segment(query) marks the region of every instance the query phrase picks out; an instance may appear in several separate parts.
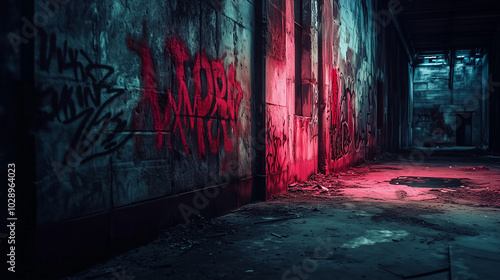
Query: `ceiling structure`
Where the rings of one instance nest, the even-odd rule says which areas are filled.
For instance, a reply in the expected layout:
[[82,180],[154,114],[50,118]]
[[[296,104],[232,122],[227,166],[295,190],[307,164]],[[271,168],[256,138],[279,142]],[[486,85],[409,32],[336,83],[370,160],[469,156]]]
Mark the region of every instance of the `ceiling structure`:
[[[395,16],[402,33],[407,39],[409,51],[415,56],[420,55],[442,53],[448,53],[455,50],[470,50],[475,51],[480,49],[484,50],[490,46],[493,38],[500,26],[500,0],[399,0],[401,11]],[[395,0],[386,0],[384,1],[388,3]]]

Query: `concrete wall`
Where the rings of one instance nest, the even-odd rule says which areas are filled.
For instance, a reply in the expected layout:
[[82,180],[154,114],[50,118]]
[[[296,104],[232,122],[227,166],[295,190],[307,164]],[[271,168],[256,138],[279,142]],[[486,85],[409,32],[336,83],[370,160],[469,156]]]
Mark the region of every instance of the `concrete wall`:
[[[265,5],[266,19],[264,61],[264,70],[265,76],[264,89],[265,126],[266,148],[265,154],[266,198],[285,191],[289,182],[305,180],[310,175],[317,172],[318,158],[318,29],[318,1],[287,1],[266,1]],[[301,35],[300,42],[296,41],[294,21],[294,15],[295,5],[301,5],[302,14],[298,18],[301,28]],[[297,94],[301,95],[304,99],[301,105],[296,103]],[[301,80],[300,93],[296,92],[296,80]],[[303,109],[303,113],[296,112],[296,108]]]
[[[57,15],[50,18],[35,38],[35,86],[37,94],[37,117],[33,126],[36,137],[36,159],[37,221],[40,258],[51,250],[46,241],[63,237],[58,245],[68,252],[77,251],[91,255],[90,248],[111,246],[108,241],[141,239],[146,232],[146,237],[169,224],[187,222],[203,210],[206,215],[223,212],[249,202],[252,196],[251,107],[253,67],[254,5],[251,1],[180,1],[114,1],[109,3],[68,1],[58,5]],[[92,228],[82,242],[75,224],[69,225],[77,219],[85,219],[77,227],[87,224]],[[67,254],[54,252],[50,263],[63,262]],[[35,13],[46,11],[35,4]],[[196,191],[207,188],[211,191]]]
[[166,195],[171,195],[221,183],[220,175],[228,172],[231,164],[239,165],[237,172],[230,173],[235,180],[251,176],[250,137],[251,57],[253,5],[246,0],[239,4],[241,11],[230,1],[218,7],[202,2],[187,4],[182,1],[147,4],[115,1],[112,5],[69,2],[53,24],[46,26],[36,41],[36,88],[40,95],[37,164],[38,168],[39,224],[86,215]]
[[[263,70],[265,78],[263,107],[265,112],[266,150],[266,197],[285,191],[289,182],[303,180],[316,171],[329,172],[341,170],[362,160],[372,157],[376,153],[377,121],[377,80],[384,84],[384,71],[381,66],[388,62],[381,59],[385,54],[381,42],[386,34],[395,30],[386,30],[377,17],[379,9],[388,12],[389,7],[379,8],[376,1],[288,1],[266,1],[263,14],[264,30]],[[295,5],[303,5],[298,9],[302,15],[298,18],[294,18]],[[296,32],[301,32],[299,36],[301,41],[297,42]],[[293,20],[300,23],[299,31]],[[400,95],[409,94],[401,90]],[[395,65],[401,61],[393,61]]]
[[409,144],[409,100],[408,60],[395,28],[386,17],[390,10],[399,11],[400,6],[383,6],[376,0],[271,0],[261,1],[239,0],[211,1],[123,1],[109,3],[60,1],[48,8],[32,3],[34,15],[46,15],[46,22],[37,23],[31,51],[25,56],[31,60],[34,98],[19,102],[32,108],[31,115],[21,126],[29,128],[28,148],[22,151],[31,155],[25,162],[32,165],[35,214],[37,266],[40,271],[63,273],[58,267],[74,270],[92,260],[104,259],[107,254],[147,240],[169,225],[186,222],[201,215],[212,216],[227,212],[253,200],[263,200],[286,191],[289,182],[305,180],[315,172],[336,172],[392,147],[398,149]]
[[377,42],[377,28],[376,13],[377,9],[375,1],[325,1],[323,12],[323,29],[322,35],[324,39],[322,47],[323,84],[322,99],[325,104],[321,106],[324,125],[321,130],[324,141],[325,157],[323,158],[326,169],[332,171],[341,169],[367,158],[374,151],[376,144],[376,99],[376,80],[380,71],[377,56],[381,53],[381,49]]
[[414,112],[413,116],[414,122],[414,143],[433,147],[443,145],[481,146],[483,129],[482,124],[482,112],[483,106],[480,101],[482,93],[483,60],[478,58],[473,65],[460,59],[453,65],[453,85],[450,90],[450,66],[419,66],[415,67],[414,82]]

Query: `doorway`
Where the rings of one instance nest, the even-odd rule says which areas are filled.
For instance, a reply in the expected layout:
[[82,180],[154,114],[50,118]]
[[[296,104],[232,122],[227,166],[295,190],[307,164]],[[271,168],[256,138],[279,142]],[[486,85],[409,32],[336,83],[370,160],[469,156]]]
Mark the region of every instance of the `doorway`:
[[[457,113],[456,116],[456,122],[457,126],[456,131],[456,142],[457,146],[472,146],[472,118],[470,117],[470,113],[466,113],[462,112],[463,113]],[[469,117],[464,117],[464,116],[468,116]]]

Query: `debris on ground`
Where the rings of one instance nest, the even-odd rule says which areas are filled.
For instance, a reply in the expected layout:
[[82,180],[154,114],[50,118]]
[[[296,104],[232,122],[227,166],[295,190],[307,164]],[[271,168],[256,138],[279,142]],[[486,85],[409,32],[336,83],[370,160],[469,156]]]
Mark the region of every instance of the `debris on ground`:
[[485,166],[481,165],[482,166],[473,167],[469,167],[471,166],[461,168],[461,170],[466,171],[484,171],[489,170],[491,169]]
[[[324,261],[332,260],[340,266],[343,272],[357,272],[341,279],[366,279],[371,272],[373,279],[395,278],[388,273],[407,279],[422,279],[426,276],[436,279],[467,279],[461,272],[464,266],[481,276],[469,279],[492,279],[499,274],[489,268],[498,268],[498,225],[500,221],[500,209],[500,158],[476,158],[472,164],[469,157],[432,159],[419,165],[403,162],[373,162],[332,174],[314,174],[305,181],[289,183],[287,192],[263,202],[252,203],[219,218],[209,219],[199,215],[192,215],[190,222],[170,228],[158,236],[155,241],[86,270],[67,280],[80,279],[108,280],[123,275],[130,275],[139,279],[244,279],[249,277],[242,273],[252,273],[253,279],[261,279],[275,274],[278,279],[295,265],[299,265],[305,260],[317,260],[319,265],[311,279],[325,279],[333,273]],[[386,241],[375,244],[365,244],[373,234],[367,229],[375,229]],[[341,246],[359,241],[356,255]],[[410,201],[422,193],[435,198],[424,201]],[[319,256],[313,250],[326,244],[331,251],[321,251]],[[482,250],[462,247],[468,242],[475,245],[481,244]],[[376,192],[390,198],[375,198]],[[395,229],[408,235],[393,235]],[[391,154],[383,154],[388,158],[398,156]],[[359,272],[360,263],[365,265]],[[450,161],[454,164],[450,170]],[[394,184],[389,183],[395,178]]]
[[[288,192],[278,197],[299,198],[303,196],[321,199],[334,199],[341,200],[355,193],[361,193],[367,198],[380,199],[369,188],[383,196],[390,196],[396,200],[433,199],[437,202],[451,202],[467,205],[475,206],[500,208],[500,185],[489,180],[489,173],[493,174],[495,169],[490,169],[487,164],[480,164],[473,166],[467,166],[465,162],[452,165],[441,165],[442,169],[435,166],[429,167],[429,164],[423,165],[414,165],[401,163],[397,164],[390,164],[381,161],[381,157],[373,162],[368,162],[356,167],[349,168],[341,172],[330,174],[313,174],[304,182],[294,182],[288,185]],[[387,184],[395,185],[392,190]],[[481,171],[481,173],[469,173],[473,171]],[[447,172],[447,176],[443,176],[443,172]],[[388,177],[390,173],[395,175],[392,177]],[[384,156],[391,157],[391,153]],[[422,170],[416,173],[415,169]]]

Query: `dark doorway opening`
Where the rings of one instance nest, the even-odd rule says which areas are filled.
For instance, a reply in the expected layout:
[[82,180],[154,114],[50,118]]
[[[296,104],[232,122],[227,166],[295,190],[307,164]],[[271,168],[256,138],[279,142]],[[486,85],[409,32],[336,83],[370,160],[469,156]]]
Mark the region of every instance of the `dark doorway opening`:
[[457,146],[472,146],[472,118],[470,117],[466,118],[462,117],[467,114],[461,113],[460,114],[456,114],[456,121],[457,125],[456,132],[456,142]]

